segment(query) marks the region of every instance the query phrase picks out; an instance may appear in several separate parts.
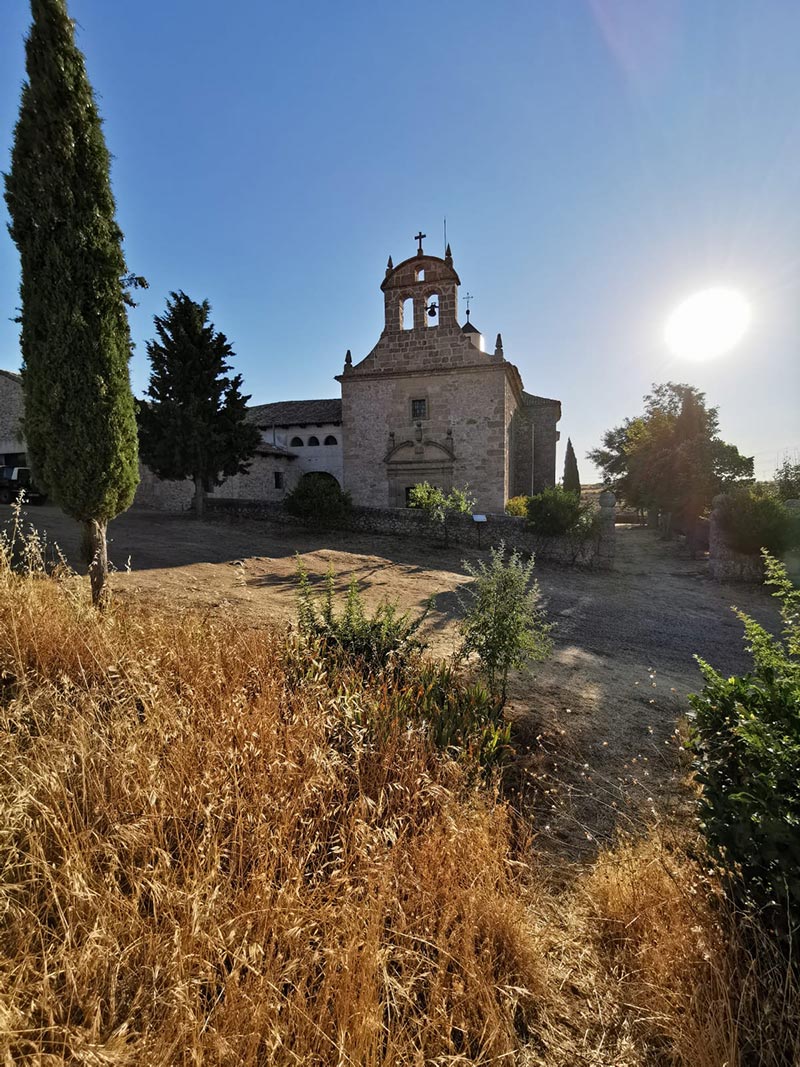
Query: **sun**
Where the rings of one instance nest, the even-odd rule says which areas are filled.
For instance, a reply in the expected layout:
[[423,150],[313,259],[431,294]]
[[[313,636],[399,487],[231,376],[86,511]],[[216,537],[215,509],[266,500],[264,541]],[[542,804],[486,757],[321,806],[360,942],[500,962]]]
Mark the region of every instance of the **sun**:
[[677,356],[698,361],[702,361],[722,355],[736,346],[747,331],[752,318],[751,307],[744,295],[737,290],[723,287],[714,287],[698,292],[683,301],[670,315],[665,325],[664,336],[667,346]]

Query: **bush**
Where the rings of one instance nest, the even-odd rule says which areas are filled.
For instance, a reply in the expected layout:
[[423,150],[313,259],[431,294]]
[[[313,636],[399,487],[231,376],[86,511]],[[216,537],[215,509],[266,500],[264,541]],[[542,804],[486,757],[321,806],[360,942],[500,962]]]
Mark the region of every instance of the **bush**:
[[287,511],[295,516],[320,525],[331,524],[346,518],[351,506],[351,500],[349,494],[342,490],[338,483],[333,477],[317,473],[310,473],[303,476],[295,487],[285,498],[284,505]]
[[415,637],[433,602],[417,617],[412,619],[409,613],[399,614],[395,604],[384,602],[370,616],[365,610],[355,577],[351,578],[343,607],[337,615],[334,606],[334,575],[332,569],[327,572],[324,595],[319,603],[314,596],[306,570],[298,559],[298,628],[303,638],[314,643],[324,656],[336,660],[343,659],[357,665],[368,674],[388,666],[399,666],[425,646]]
[[383,687],[381,701],[377,706],[354,701],[354,716],[360,725],[365,726],[376,742],[383,744],[391,737],[403,736],[411,730],[422,734],[432,748],[446,754],[468,768],[478,769],[485,773],[502,763],[510,752],[511,723],[506,723],[498,713],[496,701],[482,685],[469,683],[461,678],[452,666],[443,662],[424,662],[416,660],[411,668],[394,677],[392,685]]
[[774,555],[780,556],[790,548],[800,544],[800,520],[787,509],[775,496],[753,488],[748,488],[728,493],[716,506],[720,527],[730,548],[745,554],[756,555],[763,549]]
[[526,517],[528,505],[529,497],[525,495],[519,495],[509,499],[506,504],[505,511],[507,515],[519,517]]
[[545,536],[562,536],[566,534],[576,534],[583,537],[589,537],[594,531],[594,512],[591,505],[582,501],[580,495],[564,490],[561,486],[547,488],[540,493],[527,499],[527,516],[529,525],[535,533]]
[[741,677],[724,677],[698,658],[706,683],[701,693],[690,697],[694,721],[690,741],[697,777],[703,788],[700,807],[703,828],[713,849],[720,855],[731,874],[731,887],[736,898],[763,911],[787,940],[800,929],[800,687],[800,591],[793,588],[783,565],[765,553],[767,583],[775,587],[784,625],[783,639],[776,639],[745,613],[738,612],[754,662],[753,671]]
[[423,482],[412,487],[409,494],[409,507],[424,510],[430,520],[443,530],[445,546],[448,544],[448,536],[447,519],[450,514],[469,514],[476,501],[467,486],[462,489],[454,488],[447,495],[439,488]]
[[533,579],[533,558],[525,563],[515,550],[506,561],[504,543],[491,549],[489,564],[481,561],[474,565],[465,560],[463,566],[475,583],[458,596],[466,615],[460,625],[463,637],[462,656],[476,653],[491,693],[501,708],[506,699],[508,671],[512,668],[521,668],[531,661],[544,659],[549,655],[552,645],[549,635],[551,627],[546,621],[537,583]]

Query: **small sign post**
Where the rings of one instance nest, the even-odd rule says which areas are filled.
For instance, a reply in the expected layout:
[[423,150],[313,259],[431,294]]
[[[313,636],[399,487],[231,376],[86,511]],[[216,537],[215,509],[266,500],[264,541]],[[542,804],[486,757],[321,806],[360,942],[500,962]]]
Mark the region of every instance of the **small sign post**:
[[477,524],[478,538],[478,547],[481,548],[481,532],[482,524],[486,523],[488,517],[484,514],[473,514],[472,517],[473,521]]

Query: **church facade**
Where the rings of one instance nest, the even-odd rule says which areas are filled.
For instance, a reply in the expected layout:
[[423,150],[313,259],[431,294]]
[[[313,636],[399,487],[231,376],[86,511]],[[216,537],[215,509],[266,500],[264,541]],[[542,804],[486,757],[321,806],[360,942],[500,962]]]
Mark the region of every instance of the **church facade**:
[[[500,334],[492,352],[485,352],[482,335],[469,320],[458,323],[458,277],[448,245],[444,259],[424,253],[420,234],[418,252],[395,267],[390,258],[381,286],[384,303],[384,328],[374,348],[357,363],[348,351],[342,373],[337,376],[342,397],[251,405],[247,416],[261,431],[261,443],[247,473],[231,477],[213,491],[213,498],[281,502],[305,474],[321,473],[333,478],[350,493],[355,504],[376,507],[405,507],[412,486],[424,480],[445,490],[468,487],[480,512],[500,513],[511,496],[535,493],[554,483],[560,401],[526,393],[518,368],[505,358]],[[23,458],[24,446],[18,428],[23,408],[20,376],[0,371],[0,446]],[[160,480],[144,467],[136,504],[178,511],[192,507],[192,481],[170,482]]]
[[561,402],[525,392],[518,368],[505,359],[500,334],[492,353],[485,352],[481,333],[468,321],[462,326],[458,320],[458,290],[460,283],[448,245],[444,259],[422,251],[422,234],[417,254],[395,267],[390,258],[382,284],[386,324],[372,352],[355,364],[349,354],[339,381],[342,393],[343,455],[344,486],[357,504],[387,507],[404,507],[411,487],[422,480],[446,489],[469,486],[479,511],[502,512],[509,497],[534,493],[555,482],[555,460]]

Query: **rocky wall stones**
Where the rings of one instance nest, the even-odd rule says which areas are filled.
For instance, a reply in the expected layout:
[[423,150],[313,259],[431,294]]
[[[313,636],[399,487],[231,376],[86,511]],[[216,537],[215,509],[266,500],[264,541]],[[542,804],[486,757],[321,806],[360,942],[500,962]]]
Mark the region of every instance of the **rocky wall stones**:
[[[615,551],[614,504],[607,502],[601,507],[597,534],[589,539],[571,536],[553,538],[533,536],[524,519],[503,514],[489,514],[484,524],[475,523],[471,515],[454,515],[447,520],[447,540],[454,545],[475,548],[486,548],[503,542],[507,549],[529,553],[543,561],[607,571],[613,567]],[[444,543],[444,530],[440,525],[431,523],[423,512],[406,508],[382,508],[353,506],[348,518],[337,527],[365,534],[385,535],[412,539],[424,543]],[[207,512],[221,516],[256,519],[288,526],[307,525],[286,512],[282,505],[263,501],[234,501],[209,498]]]

